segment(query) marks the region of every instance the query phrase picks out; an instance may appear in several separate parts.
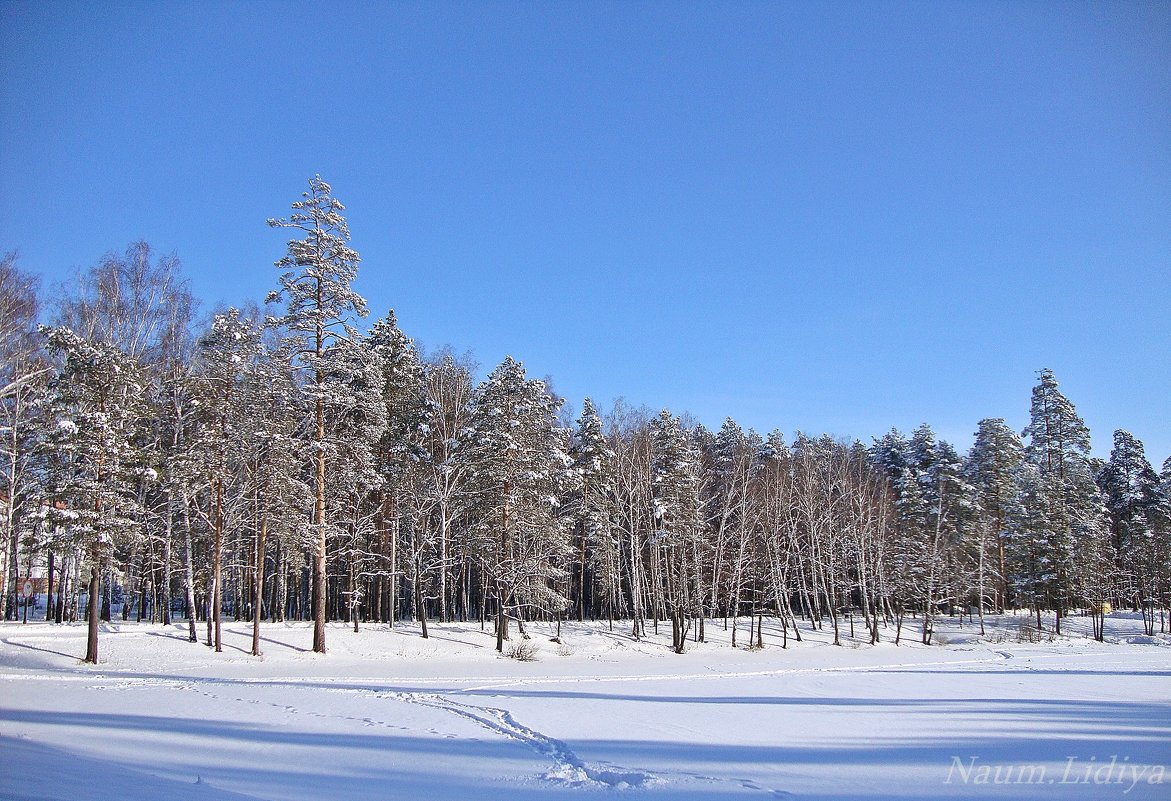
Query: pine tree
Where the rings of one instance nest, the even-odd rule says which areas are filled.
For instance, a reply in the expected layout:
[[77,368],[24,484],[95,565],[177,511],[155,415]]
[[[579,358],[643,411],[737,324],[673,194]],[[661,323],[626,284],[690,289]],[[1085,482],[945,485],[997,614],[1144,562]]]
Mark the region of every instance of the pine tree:
[[116,547],[129,545],[141,533],[140,497],[144,483],[156,478],[141,466],[134,439],[141,421],[143,385],[135,363],[115,347],[90,342],[67,328],[43,328],[49,352],[60,359],[60,367],[48,386],[42,449],[47,462],[43,504],[46,531],[54,532],[54,547],[72,546],[83,552],[89,563],[88,604],[88,635],[85,662],[98,662],[99,595],[103,565],[113,557]]
[[[392,310],[386,318],[374,323],[366,339],[367,347],[381,359],[383,367],[382,399],[385,407],[386,427],[379,448],[379,468],[381,479],[377,491],[377,533],[381,564],[378,569],[378,592],[387,592],[389,598],[377,600],[380,607],[398,607],[398,541],[403,530],[410,533],[410,560],[414,602],[424,637],[428,636],[421,586],[430,567],[423,564],[424,548],[431,535],[426,523],[434,499],[424,484],[429,454],[424,446],[432,413],[424,393],[424,369],[414,344],[398,327]],[[445,529],[439,538],[443,549],[439,558],[440,596],[440,617],[445,620],[447,613],[444,603],[447,595],[445,570],[447,537]],[[387,617],[393,622],[394,610]]]
[[327,480],[327,507],[337,510],[329,522],[328,536],[345,545],[347,574],[344,579],[348,588],[344,593],[351,622],[356,632],[362,606],[362,594],[359,578],[368,565],[364,543],[371,539],[378,510],[371,508],[367,501],[383,482],[378,456],[387,431],[387,408],[384,397],[385,377],[383,360],[377,352],[355,341],[339,340],[326,354],[329,368],[325,373],[323,392],[326,402],[325,416],[333,435],[328,442],[327,460],[333,465]]
[[[994,606],[999,611],[1004,611],[1008,598],[1008,583],[1005,559],[1005,540],[1009,536],[1008,521],[1017,499],[1018,477],[1023,464],[1024,452],[1019,437],[1001,418],[989,418],[980,421],[972,448],[968,454],[964,470],[966,479],[973,488],[978,511],[976,524],[979,534],[979,605],[982,616],[986,598],[985,588],[987,575],[995,576],[997,585]],[[988,565],[989,557],[994,561]]]
[[972,585],[973,550],[968,535],[973,514],[973,490],[964,478],[962,461],[950,443],[936,440],[928,424],[923,424],[914,433],[910,445],[925,503],[924,529],[928,532],[929,554],[929,573],[926,588],[925,621],[923,641],[927,645],[931,639],[935,612],[943,604],[954,606],[965,599]]
[[930,571],[930,552],[927,546],[929,537],[925,524],[927,513],[927,501],[924,497],[917,470],[911,455],[909,441],[899,430],[893,429],[878,439],[870,449],[871,461],[886,475],[894,501],[895,522],[887,550],[887,576],[896,619],[896,645],[900,643],[903,617],[906,611],[920,608],[922,591]]
[[1071,403],[1060,391],[1052,370],[1044,369],[1039,372],[1039,381],[1032,391],[1030,423],[1023,431],[1023,436],[1029,439],[1025,452],[1030,461],[1044,473],[1065,481],[1067,472],[1078,471],[1089,457],[1090,447],[1089,431]]
[[611,622],[621,603],[621,583],[618,544],[613,528],[614,496],[613,453],[604,435],[602,420],[591,400],[585,398],[571,450],[574,484],[570,498],[577,538],[576,595],[579,621],[585,619],[588,597],[596,590]]
[[[1008,539],[1014,548],[1018,529],[1031,541],[1022,545],[1029,553],[1030,572],[1017,577],[1017,585],[1027,586],[1026,594],[1035,606],[1039,626],[1041,606],[1054,610],[1056,616],[1055,629],[1059,634],[1062,615],[1079,600],[1088,598],[1092,605],[1100,605],[1105,599],[1100,596],[1105,586],[1089,586],[1084,579],[1096,577],[1098,571],[1086,569],[1087,564],[1099,564],[1106,542],[1105,509],[1092,472],[1089,456],[1090,444],[1089,431],[1071,403],[1060,391],[1052,371],[1042,369],[1038,384],[1033,390],[1029,424],[1023,432],[1030,439],[1025,449],[1026,458],[1038,473],[1021,486],[1023,509]],[[1035,519],[1040,508],[1048,510],[1043,520]],[[1039,533],[1048,530],[1048,538],[1037,539]]]
[[480,527],[485,536],[485,562],[495,593],[497,612],[497,650],[502,651],[511,611],[518,605],[549,613],[561,613],[568,600],[557,591],[557,584],[565,578],[570,545],[565,519],[558,514],[559,495],[569,461],[566,438],[557,425],[558,402],[547,393],[544,382],[526,380],[523,365],[507,357],[476,391],[472,449]]
[[332,196],[332,188],[318,176],[309,180],[309,189],[292,207],[295,212],[286,219],[268,219],[268,226],[298,231],[304,237],[288,241],[288,253],[276,265],[284,271],[280,278],[281,289],[269,294],[269,303],[283,296],[287,304],[285,315],[272,321],[295,338],[300,365],[306,375],[305,387],[311,403],[314,501],[311,519],[314,533],[312,600],[314,624],[313,651],[326,652],[325,631],[327,615],[327,547],[329,526],[327,518],[327,464],[333,433],[327,428],[327,374],[330,369],[330,356],[347,352],[334,346],[357,336],[350,320],[367,315],[365,300],[350,287],[358,270],[359,256],[348,244],[350,233],[343,215],[344,206]]
[[960,602],[972,585],[973,564],[978,556],[967,537],[972,517],[972,489],[964,476],[962,462],[950,443],[937,440],[929,425],[921,424],[909,440],[895,429],[877,440],[870,450],[871,461],[887,475],[894,495],[898,523],[888,551],[891,584],[896,596],[900,618],[904,598],[912,598],[924,614],[923,644],[931,641],[935,615],[940,606]]
[[1167,521],[1171,514],[1171,508],[1160,485],[1160,480],[1145,455],[1143,444],[1127,431],[1114,431],[1114,445],[1108,462],[1097,477],[1109,512],[1113,546],[1124,583],[1122,595],[1143,611],[1147,634],[1153,634],[1154,620],[1153,609],[1168,572],[1168,550],[1166,542]]

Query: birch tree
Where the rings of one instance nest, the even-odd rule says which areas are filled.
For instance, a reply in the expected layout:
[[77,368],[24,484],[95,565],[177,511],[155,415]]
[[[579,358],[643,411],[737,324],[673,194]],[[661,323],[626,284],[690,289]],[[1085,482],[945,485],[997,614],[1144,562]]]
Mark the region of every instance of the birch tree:
[[3,514],[0,520],[0,589],[4,619],[15,619],[20,557],[20,536],[26,517],[31,517],[36,486],[32,471],[36,438],[37,401],[51,372],[41,353],[42,342],[36,333],[35,325],[39,307],[36,279],[17,268],[15,252],[0,257],[0,500],[3,504]]

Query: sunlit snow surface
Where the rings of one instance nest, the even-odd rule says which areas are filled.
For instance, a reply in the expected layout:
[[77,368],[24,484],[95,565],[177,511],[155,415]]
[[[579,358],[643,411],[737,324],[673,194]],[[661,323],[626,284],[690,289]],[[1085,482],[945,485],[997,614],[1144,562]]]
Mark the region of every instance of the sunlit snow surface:
[[620,626],[566,624],[560,646],[547,625],[528,627],[539,661],[520,662],[496,655],[493,638],[474,624],[431,624],[428,641],[413,626],[330,627],[325,657],[306,652],[312,636],[308,625],[264,625],[263,658],[249,657],[250,625],[228,624],[223,654],[186,641],[184,627],[117,623],[103,627],[100,666],[83,666],[85,626],[0,624],[0,799],[7,801],[137,801],[227,799],[427,799],[812,799],[1171,799],[1171,721],[1171,636],[1141,637],[1140,621],[1122,614],[1108,619],[1105,645],[1087,639],[1088,620],[1068,619],[1069,636],[1035,645],[1016,641],[1021,616],[998,619],[983,639],[974,625],[949,620],[939,627],[946,645],[830,643],[830,632],[803,632],[805,640],[782,650],[779,629],[766,621],[764,650],[732,649],[721,620],[706,624],[707,643],[690,643],[686,655],[671,654],[669,628],[638,643]]

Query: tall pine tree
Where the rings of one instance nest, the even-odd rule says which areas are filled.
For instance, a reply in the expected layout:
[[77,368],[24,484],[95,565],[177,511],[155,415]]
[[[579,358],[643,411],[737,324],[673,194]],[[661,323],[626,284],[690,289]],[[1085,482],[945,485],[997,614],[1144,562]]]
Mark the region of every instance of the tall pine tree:
[[[1035,468],[1036,476],[1027,478],[1022,486],[1023,508],[1010,535],[1010,545],[1019,552],[1018,566],[1029,565],[1016,575],[1017,582],[1036,610],[1039,625],[1041,607],[1055,611],[1055,629],[1059,634],[1062,615],[1082,599],[1099,609],[1108,588],[1098,580],[1101,571],[1086,566],[1101,564],[1108,543],[1103,502],[1090,465],[1090,433],[1071,402],[1060,391],[1052,370],[1041,370],[1038,385],[1033,389],[1029,424],[1022,433],[1029,439],[1025,449],[1027,461]],[[1017,532],[1024,537],[1017,550]],[[1049,511],[1038,518],[1040,508]]]
[[315,537],[312,572],[313,652],[324,653],[326,649],[327,591],[326,573],[328,540],[327,479],[329,453],[336,444],[336,436],[327,426],[327,407],[330,402],[331,375],[337,371],[330,358],[350,354],[337,344],[357,338],[352,318],[366,316],[366,301],[350,287],[357,275],[359,254],[348,245],[350,234],[341,202],[333,197],[331,186],[315,175],[301,199],[292,204],[293,213],[287,218],[267,220],[270,227],[292,230],[299,238],[289,240],[287,254],[275,264],[281,269],[280,289],[269,294],[269,303],[285,298],[286,313],[272,322],[294,338],[298,363],[304,373],[306,390],[311,406],[310,434],[313,466],[314,501],[311,520]]

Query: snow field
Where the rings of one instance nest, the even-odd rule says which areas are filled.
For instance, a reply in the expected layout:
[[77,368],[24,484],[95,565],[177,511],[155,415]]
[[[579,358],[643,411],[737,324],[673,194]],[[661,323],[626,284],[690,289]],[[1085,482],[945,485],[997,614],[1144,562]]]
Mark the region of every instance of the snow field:
[[250,623],[227,624],[223,654],[186,641],[184,627],[112,623],[101,632],[101,665],[83,666],[84,626],[0,624],[0,800],[9,801],[208,799],[544,799],[549,798],[744,799],[1171,799],[1171,725],[1171,636],[1142,637],[1138,621],[1121,614],[1107,620],[1107,644],[1084,637],[1089,622],[1069,618],[1062,627],[1072,633],[1048,643],[1019,643],[1014,632],[1024,616],[996,619],[984,638],[973,624],[941,619],[942,646],[867,644],[852,639],[834,648],[829,631],[802,630],[804,641],[781,649],[778,626],[766,620],[764,650],[731,649],[721,620],[707,622],[707,643],[690,643],[686,655],[671,654],[669,626],[640,642],[629,638],[627,624],[563,624],[561,644],[552,642],[552,626],[529,624],[539,660],[525,663],[496,655],[493,637],[475,624],[432,624],[428,641],[412,626],[331,627],[325,657],[309,652],[311,624],[264,624],[264,657],[250,657]]

